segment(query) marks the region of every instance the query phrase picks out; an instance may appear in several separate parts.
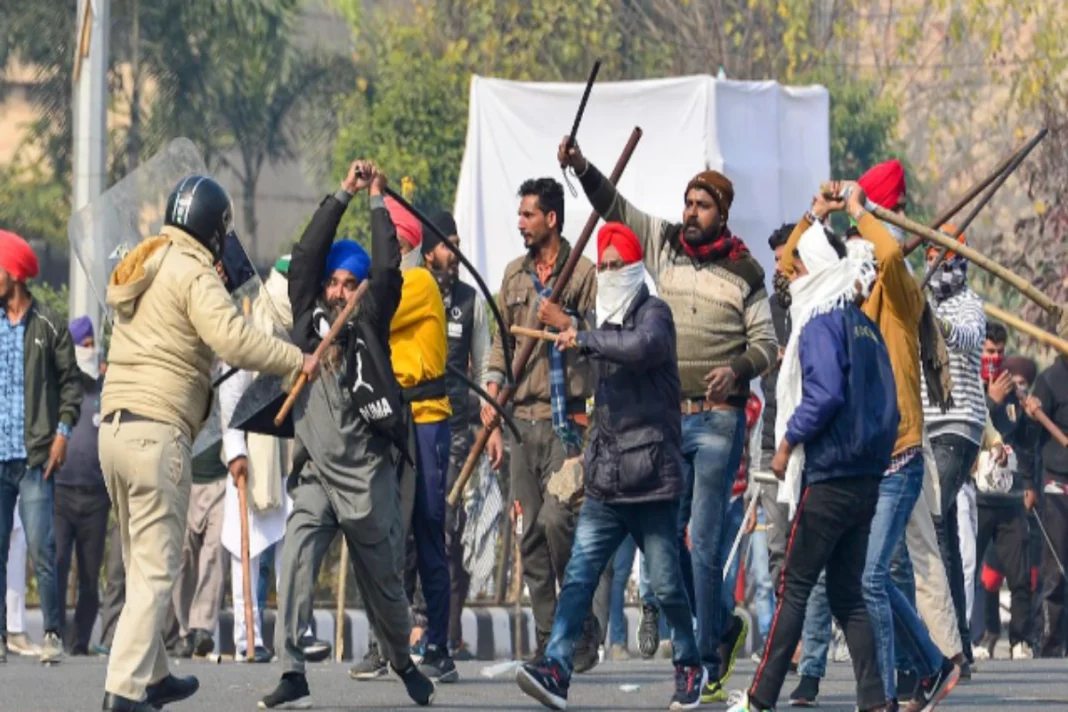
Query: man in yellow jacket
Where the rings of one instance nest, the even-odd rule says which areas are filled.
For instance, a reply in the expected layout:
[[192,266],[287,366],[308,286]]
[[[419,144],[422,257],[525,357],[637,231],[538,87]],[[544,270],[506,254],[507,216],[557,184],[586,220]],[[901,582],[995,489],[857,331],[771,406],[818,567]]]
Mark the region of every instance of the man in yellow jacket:
[[110,278],[106,299],[115,314],[105,383],[102,390],[99,436],[101,466],[120,529],[127,584],[126,602],[118,623],[108,663],[103,710],[146,712],[193,695],[199,686],[195,677],[178,678],[168,673],[168,660],[161,633],[179,566],[191,486],[191,444],[211,410],[211,365],[216,356],[239,368],[292,377],[303,371],[311,377],[317,373],[317,360],[290,343],[270,337],[247,325],[233,304],[215,268],[232,225],[232,205],[226,190],[209,177],[191,176],[183,180],[169,198],[161,235],[145,240],[121,261]]
[[[385,202],[395,227],[402,258],[403,283],[400,303],[391,321],[390,340],[393,370],[402,391],[404,401],[410,404],[415,436],[410,447],[416,467],[414,502],[410,530],[414,538],[417,569],[427,607],[426,650],[419,670],[436,682],[449,683],[458,680],[458,673],[448,650],[448,624],[450,600],[450,578],[445,540],[446,508],[446,489],[450,444],[449,418],[451,414],[445,379],[447,352],[446,318],[443,299],[433,274],[421,264],[422,227],[418,220],[388,196]],[[380,675],[384,665],[373,647],[365,660],[352,671],[353,678],[364,679]]]

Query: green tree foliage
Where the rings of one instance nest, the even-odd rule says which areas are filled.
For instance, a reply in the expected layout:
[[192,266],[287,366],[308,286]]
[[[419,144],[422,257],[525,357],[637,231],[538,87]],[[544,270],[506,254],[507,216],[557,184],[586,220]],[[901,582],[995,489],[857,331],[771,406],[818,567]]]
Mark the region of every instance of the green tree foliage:
[[15,163],[0,168],[0,227],[13,231],[29,240],[42,240],[55,247],[66,245],[67,223],[70,213],[69,189],[57,181],[39,166]]

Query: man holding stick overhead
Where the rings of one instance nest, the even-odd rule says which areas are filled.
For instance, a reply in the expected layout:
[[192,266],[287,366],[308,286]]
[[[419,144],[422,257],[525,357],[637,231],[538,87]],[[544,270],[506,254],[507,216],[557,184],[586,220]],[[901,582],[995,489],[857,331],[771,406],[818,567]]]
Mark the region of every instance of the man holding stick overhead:
[[168,200],[161,235],[144,240],[121,261],[110,277],[106,300],[115,313],[106,378],[102,394],[99,446],[102,469],[120,527],[128,593],[110,654],[103,709],[147,711],[191,696],[199,686],[195,677],[177,678],[169,674],[167,656],[160,633],[178,570],[191,486],[191,444],[210,411],[212,354],[236,366],[288,377],[317,374],[317,360],[291,344],[266,336],[245,324],[215,270],[232,224],[232,203],[225,189],[209,177],[191,176],[183,179]]
[[[686,581],[696,613],[698,645],[710,679],[701,698],[705,703],[726,700],[725,686],[747,632],[743,620],[732,620],[733,612],[726,610],[721,593],[724,563],[721,546],[731,486],[741,460],[746,428],[744,410],[748,398],[750,381],[776,363],[778,347],[764,284],[764,271],[728,227],[728,217],[734,193],[732,183],[719,172],[707,170],[697,174],[685,188],[682,222],[674,223],[646,214],[627,201],[582,154],[578,146],[564,138],[557,153],[560,164],[574,169],[595,210],[607,221],[623,222],[635,232],[642,245],[645,263],[661,297],[671,308],[678,331],[678,354],[681,382],[682,450],[687,465],[677,530],[685,577],[691,565],[684,537],[689,524],[692,547],[692,581]],[[728,627],[731,635],[721,640]]]
[[[299,346],[318,347],[333,330],[338,336],[325,347],[322,378],[301,392],[293,408],[297,453],[288,486],[294,505],[286,524],[275,648],[284,671],[278,687],[259,702],[260,709],[305,707],[311,704],[301,640],[311,620],[315,582],[323,559],[338,531],[343,534],[362,596],[387,659],[403,681],[410,697],[421,706],[431,703],[435,687],[414,665],[409,654],[410,614],[402,579],[404,536],[398,470],[407,447],[408,419],[390,361],[390,324],[401,297],[400,253],[394,227],[382,197],[386,179],[371,163],[354,161],[339,191],[323,200],[292,254],[289,273],[289,294],[293,315],[293,339]],[[370,189],[372,256],[351,239],[333,242],[337,227],[354,193]],[[340,327],[335,323],[345,312],[353,315]],[[354,310],[349,309],[360,291],[365,295]]]
[[676,687],[669,709],[696,709],[707,675],[700,662],[680,568],[676,536],[678,498],[684,485],[681,449],[681,417],[677,410],[679,384],[674,325],[669,307],[650,293],[644,282],[641,246],[633,231],[618,223],[607,223],[598,233],[598,272],[597,329],[577,331],[571,327],[557,336],[556,347],[561,351],[577,348],[591,357],[597,377],[593,425],[586,454],[586,493],[546,655],[517,671],[517,682],[523,691],[552,709],[565,709],[575,648],[601,576],[622,541],[631,534],[649,561],[651,585],[671,623]]
[[[518,383],[513,410],[524,440],[511,449],[511,499],[520,502],[524,526],[519,544],[536,625],[537,655],[544,654],[557,604],[556,586],[562,582],[571,552],[577,512],[546,491],[551,476],[562,468],[565,460],[580,455],[586,422],[584,405],[591,391],[588,361],[574,351],[559,352],[550,344],[538,344]],[[533,313],[546,326],[562,333],[573,326],[584,328],[595,305],[596,269],[587,258],[580,258],[558,306],[547,299],[569,256],[572,245],[561,236],[564,222],[564,186],[549,177],[525,181],[519,188],[518,227],[528,252],[507,265],[499,296],[501,311],[508,328],[529,323]],[[488,367],[486,391],[496,399],[505,381],[504,338],[513,338],[509,333],[496,333]],[[600,637],[595,618],[588,618],[575,668],[581,672],[595,664]],[[489,440],[488,454],[492,461],[500,461],[500,439]],[[498,418],[496,411],[484,403],[481,420],[488,426]]]

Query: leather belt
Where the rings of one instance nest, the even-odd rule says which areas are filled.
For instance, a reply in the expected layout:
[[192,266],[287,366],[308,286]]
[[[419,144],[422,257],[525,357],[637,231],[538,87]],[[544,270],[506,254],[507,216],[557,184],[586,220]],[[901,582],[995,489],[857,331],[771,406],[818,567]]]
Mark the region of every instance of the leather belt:
[[698,399],[683,399],[680,403],[680,410],[682,415],[693,415],[707,412],[713,409],[712,404],[702,397]]
[[120,422],[161,422],[151,418],[140,415],[126,409],[120,409],[115,411],[111,420],[113,423],[115,418],[119,418]]

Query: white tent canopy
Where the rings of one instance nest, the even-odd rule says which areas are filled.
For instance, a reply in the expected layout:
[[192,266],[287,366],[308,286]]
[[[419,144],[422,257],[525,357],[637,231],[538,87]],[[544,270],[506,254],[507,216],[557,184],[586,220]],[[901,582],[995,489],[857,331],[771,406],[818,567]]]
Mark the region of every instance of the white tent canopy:
[[[824,87],[784,87],[774,82],[746,82],[718,80],[708,76],[595,84],[577,138],[586,156],[608,175],[636,124],[645,133],[619,184],[620,191],[642,210],[673,220],[681,220],[684,187],[695,174],[710,167],[726,174],[734,183],[735,197],[728,221],[733,232],[743,239],[770,275],[774,263],[766,239],[780,224],[797,220],[808,206],[820,182],[829,178],[829,95]],[[557,144],[570,130],[584,84],[515,82],[474,76],[471,83],[468,132],[454,210],[464,250],[493,290],[499,287],[507,263],[525,251],[517,226],[518,186],[528,178],[550,176],[563,180],[556,159]],[[576,179],[572,178],[579,197],[566,194],[564,235],[574,240],[592,210]],[[586,255],[595,260],[595,241],[591,240]]]

